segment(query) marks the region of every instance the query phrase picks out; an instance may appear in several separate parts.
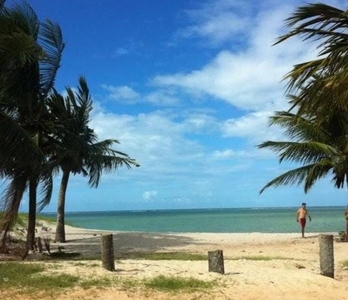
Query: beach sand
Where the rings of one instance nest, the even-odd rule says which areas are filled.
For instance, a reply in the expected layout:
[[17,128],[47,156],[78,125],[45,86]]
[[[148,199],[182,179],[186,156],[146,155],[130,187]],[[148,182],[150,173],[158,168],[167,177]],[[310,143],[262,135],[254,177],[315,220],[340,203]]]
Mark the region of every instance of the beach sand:
[[[60,245],[65,248],[61,250],[67,253],[80,253],[83,261],[60,261],[50,268],[50,273],[69,274],[91,279],[96,277],[109,278],[113,280],[126,279],[136,280],[149,279],[160,275],[187,278],[193,278],[206,281],[212,281],[217,284],[215,288],[198,292],[173,294],[138,288],[125,288],[120,286],[102,288],[86,289],[76,288],[62,294],[55,299],[167,299],[289,299],[348,299],[348,269],[343,266],[343,261],[348,260],[348,243],[334,241],[335,279],[320,275],[319,246],[319,233],[309,233],[305,239],[300,237],[300,233],[283,234],[271,233],[182,233],[178,234],[119,232],[110,232],[95,230],[88,230],[66,226],[66,232],[67,244],[51,243],[51,251],[56,251]],[[122,259],[122,254],[139,251],[200,253],[208,256],[208,251],[223,250],[225,274],[208,272],[208,259],[204,261],[142,260]],[[102,268],[101,262],[87,258],[100,255],[101,238],[102,234],[113,234],[116,272],[111,272]],[[0,291],[0,299],[26,299],[13,293],[9,294],[5,291]],[[50,227],[47,231],[38,232],[38,236],[54,238],[54,228]],[[254,260],[249,258],[266,257],[270,260]],[[44,295],[40,295],[40,299],[46,299]],[[51,262],[45,261],[48,266]]]

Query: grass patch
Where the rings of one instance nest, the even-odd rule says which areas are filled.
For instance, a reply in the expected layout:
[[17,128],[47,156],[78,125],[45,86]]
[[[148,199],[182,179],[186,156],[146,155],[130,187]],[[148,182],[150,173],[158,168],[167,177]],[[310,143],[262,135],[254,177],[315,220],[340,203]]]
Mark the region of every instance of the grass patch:
[[1,276],[0,281],[0,289],[11,288],[18,288],[32,290],[50,290],[60,288],[70,288],[74,286],[78,281],[78,277],[65,274],[52,276],[40,275],[45,269],[44,265],[40,264],[34,264],[32,263],[28,264],[13,262],[9,262],[5,263],[0,263],[0,272]]
[[27,214],[19,213],[15,223],[15,226],[22,227],[26,228],[27,226],[27,222],[28,218]]
[[[116,255],[116,259],[131,259],[135,260],[139,259],[148,260],[167,260],[190,261],[207,261],[208,259],[207,255],[203,254],[192,253],[178,252],[132,252],[128,253],[123,253]],[[260,261],[283,260],[298,260],[298,259],[276,256],[269,256],[255,255],[253,256],[227,257],[225,257],[225,260],[239,260],[243,259],[245,260]]]
[[124,253],[117,255],[116,254],[116,259],[132,259],[137,260],[135,259],[152,260],[172,260],[187,261],[189,260],[194,261],[203,260],[207,260],[207,255],[191,253],[177,252],[132,252],[128,253]]
[[[85,267],[86,265],[86,263],[84,262],[74,261],[73,263],[72,261],[72,265],[76,266],[76,267],[80,266],[81,267]],[[92,267],[98,267],[102,264],[91,264],[93,265],[89,265]]]
[[46,222],[50,224],[56,224],[56,220],[55,218],[42,215],[38,214],[36,217],[36,219],[37,223]]
[[168,277],[162,275],[154,278],[150,280],[144,282],[144,285],[148,288],[154,289],[167,292],[182,292],[180,291],[189,292],[193,292],[198,290],[207,289],[211,289],[214,285],[213,283],[208,281],[204,281],[192,278]]
[[[43,225],[42,221],[43,222],[46,222],[51,224],[55,224],[56,222],[56,220],[54,218],[41,215],[36,215],[36,225],[39,226]],[[28,218],[28,213],[19,213],[16,221],[16,225],[25,227],[27,226]]]
[[57,295],[76,287],[80,287],[87,290],[93,288],[102,289],[117,286],[127,290],[142,288],[174,293],[181,292],[192,292],[214,288],[216,283],[208,281],[204,281],[193,278],[170,277],[160,276],[150,279],[141,280],[118,277],[114,276],[110,277],[106,276],[102,277],[84,278],[63,273],[57,274],[47,273],[51,268],[56,269],[60,266],[56,265],[50,266],[40,263],[7,262],[5,263],[0,263],[0,290],[7,291],[14,291],[24,296],[31,296],[39,298],[42,295],[49,295],[54,299]]
[[297,259],[285,257],[273,256],[275,257],[265,256],[242,256],[240,257],[234,257],[226,258],[226,260],[239,260],[243,259],[244,260],[261,261],[281,260],[299,260]]
[[80,282],[79,286],[80,286],[85,289],[94,288],[92,287],[103,288],[110,287],[114,285],[115,285],[115,279],[108,278],[104,277],[105,278],[97,278],[85,280],[81,282]]
[[[28,219],[28,213],[19,213],[13,226],[14,227],[26,228],[27,227]],[[37,215],[36,218],[36,226],[42,226],[44,221],[45,222],[52,224],[56,224],[56,220],[54,218],[40,215]],[[1,220],[3,216],[3,212],[0,212],[0,218]]]
[[346,260],[342,262],[343,267],[348,268],[348,260]]
[[33,275],[44,271],[44,266],[37,264],[31,264],[25,265],[27,264],[19,263],[8,262],[6,263],[0,263],[0,272],[1,276],[0,281],[0,288],[11,287],[17,287],[22,285],[26,281]]

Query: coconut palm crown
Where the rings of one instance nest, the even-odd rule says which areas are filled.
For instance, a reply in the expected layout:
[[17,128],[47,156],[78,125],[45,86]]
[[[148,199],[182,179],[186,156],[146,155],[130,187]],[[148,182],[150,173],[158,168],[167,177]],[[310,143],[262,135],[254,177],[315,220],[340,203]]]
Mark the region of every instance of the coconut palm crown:
[[132,166],[139,166],[136,161],[124,153],[116,150],[111,147],[115,144],[120,143],[114,139],[107,139],[102,141],[98,141],[98,135],[89,127],[90,115],[92,108],[92,102],[91,97],[87,83],[84,77],[80,77],[77,92],[70,88],[66,89],[66,96],[64,97],[57,93],[52,94],[48,102],[49,111],[55,123],[61,122],[64,126],[55,126],[55,130],[53,136],[54,142],[50,144],[56,147],[51,154],[50,162],[62,170],[62,178],[58,197],[57,218],[56,241],[65,242],[65,226],[64,217],[65,213],[66,193],[70,174],[81,174],[89,177],[88,184],[92,187],[97,187],[100,181],[103,172],[111,172],[122,166],[129,168]]
[[318,180],[326,176],[332,176],[332,181],[336,188],[343,188],[348,182],[348,114],[337,112],[319,123],[315,118],[302,117],[288,112],[277,112],[271,119],[271,125],[278,125],[285,129],[285,135],[288,136],[290,141],[267,141],[262,143],[257,147],[270,149],[278,154],[280,163],[286,160],[292,162],[298,163],[300,166],[277,177],[266,184],[259,193],[272,186],[304,184],[304,192],[307,193]]
[[302,38],[305,42],[316,42],[318,50],[318,58],[311,61],[300,63],[294,66],[292,70],[285,76],[284,80],[288,81],[287,90],[287,94],[294,94],[296,97],[290,97],[290,109],[296,108],[298,114],[316,115],[318,118],[321,111],[324,115],[336,109],[343,109],[348,111],[347,99],[348,95],[347,82],[348,84],[348,11],[339,9],[322,3],[315,3],[299,7],[286,21],[285,25],[289,28],[289,32],[279,38],[275,44],[279,44],[295,36]]

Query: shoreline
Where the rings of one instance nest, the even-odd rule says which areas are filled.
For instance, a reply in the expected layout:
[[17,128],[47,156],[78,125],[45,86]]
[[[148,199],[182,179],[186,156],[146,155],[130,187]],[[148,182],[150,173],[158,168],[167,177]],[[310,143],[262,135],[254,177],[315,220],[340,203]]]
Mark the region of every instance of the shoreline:
[[[51,239],[51,248],[64,247],[65,251],[72,252],[77,252],[86,257],[100,253],[100,243],[102,235],[109,234],[113,234],[114,248],[116,253],[129,252],[163,252],[178,251],[198,253],[204,254],[208,251],[220,249],[224,251],[227,256],[235,256],[242,253],[244,247],[254,248],[254,253],[261,253],[256,249],[269,248],[275,247],[274,249],[281,247],[285,249],[284,254],[288,251],[290,247],[317,243],[319,235],[323,234],[328,235],[333,235],[334,239],[339,235],[331,232],[325,233],[307,233],[305,238],[301,238],[301,233],[262,233],[258,232],[244,233],[201,233],[189,232],[177,233],[121,231],[87,229],[65,225],[66,243],[55,243],[55,226],[47,225],[48,231],[38,231],[37,236]],[[266,250],[272,255],[276,255],[276,251],[272,251]]]

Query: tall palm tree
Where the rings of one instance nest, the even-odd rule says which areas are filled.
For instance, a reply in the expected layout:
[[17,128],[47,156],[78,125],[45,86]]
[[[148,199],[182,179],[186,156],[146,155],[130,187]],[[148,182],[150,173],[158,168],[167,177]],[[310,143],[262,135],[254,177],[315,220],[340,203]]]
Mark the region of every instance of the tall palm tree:
[[300,116],[287,112],[277,112],[271,119],[271,125],[278,125],[285,129],[285,133],[290,139],[290,141],[267,141],[257,146],[260,148],[268,148],[278,153],[280,163],[285,160],[296,162],[302,165],[277,177],[266,184],[259,193],[272,186],[300,184],[303,183],[305,194],[321,178],[331,174],[334,185],[338,188],[348,187],[348,115],[344,112],[337,110],[331,115],[328,115],[324,120],[321,116],[320,122],[316,117],[308,117]]
[[[9,9],[1,6],[0,17],[0,109],[0,123],[6,122],[12,126],[6,129],[1,126],[0,134],[7,143],[9,149],[0,151],[0,155],[6,155],[5,160],[0,163],[0,169],[10,170],[8,165],[12,165],[13,173],[6,177],[12,180],[8,190],[8,195],[14,195],[13,199],[3,198],[5,203],[5,218],[3,218],[3,227],[8,225],[18,213],[18,203],[21,199],[25,188],[29,187],[29,210],[27,244],[28,249],[33,247],[35,235],[35,228],[37,204],[36,196],[38,188],[41,182],[44,193],[42,204],[47,204],[51,197],[52,185],[51,171],[46,159],[44,141],[52,126],[45,103],[47,98],[53,87],[56,73],[60,65],[61,54],[64,48],[60,27],[48,20],[44,22],[39,21],[35,12],[26,2]],[[10,140],[26,142],[11,153],[15,147],[9,145]],[[33,154],[28,155],[23,152],[34,150]],[[37,158],[37,160],[30,160],[30,158]]]
[[337,109],[343,109],[348,111],[348,106],[346,100],[348,97],[348,91],[347,87],[348,79],[348,67],[347,63],[348,57],[348,10],[343,10],[321,3],[316,3],[299,7],[286,21],[286,26],[290,29],[289,32],[279,38],[275,44],[283,42],[294,36],[298,36],[307,41],[314,41],[318,42],[318,58],[314,60],[296,64],[291,71],[283,78],[288,81],[288,92],[295,95],[290,102],[291,106],[290,110],[296,107],[298,114],[316,115],[318,118],[320,112],[324,112],[324,115]]
[[99,142],[96,133],[89,127],[90,115],[92,108],[92,102],[86,80],[80,76],[78,89],[76,93],[70,88],[66,88],[67,96],[63,97],[57,93],[53,94],[48,103],[49,109],[52,115],[56,120],[64,123],[63,128],[57,128],[55,132],[56,148],[51,158],[53,164],[60,167],[63,172],[59,191],[57,212],[56,241],[61,242],[65,242],[65,213],[66,193],[70,174],[82,174],[89,177],[89,185],[92,187],[97,187],[99,183],[102,172],[109,172],[116,169],[121,166],[131,167],[138,164],[126,154],[112,149],[112,145],[119,142],[113,139],[104,140]]

